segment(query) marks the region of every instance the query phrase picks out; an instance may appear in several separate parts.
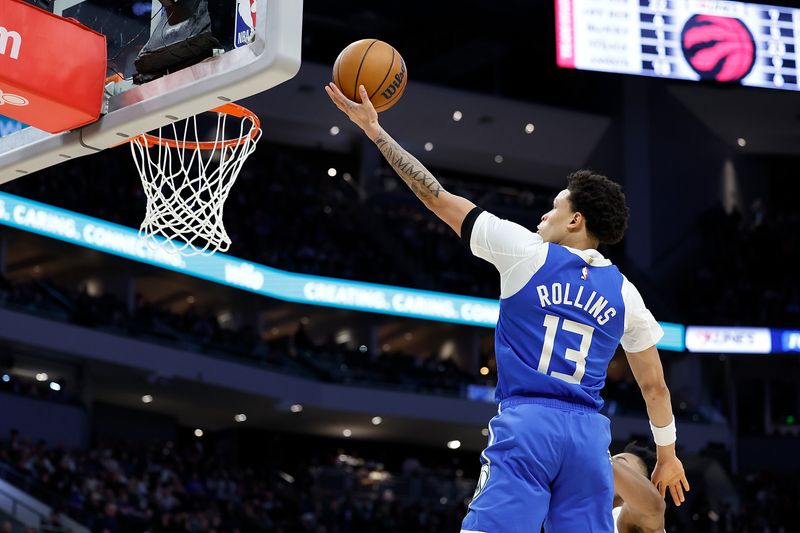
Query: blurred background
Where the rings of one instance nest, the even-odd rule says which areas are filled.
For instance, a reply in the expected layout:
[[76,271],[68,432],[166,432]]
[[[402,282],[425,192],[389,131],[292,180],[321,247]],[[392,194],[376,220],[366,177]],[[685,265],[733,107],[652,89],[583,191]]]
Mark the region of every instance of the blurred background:
[[[494,267],[478,259],[406,189],[372,144],[330,103],[323,90],[338,52],[352,41],[373,36],[395,45],[408,64],[409,84],[401,103],[380,116],[383,127],[433,171],[444,187],[498,215],[533,228],[574,169],[591,168],[624,184],[632,219],[625,241],[604,251],[635,284],[668,334],[660,347],[678,426],[678,446],[693,489],[681,509],[668,504],[667,532],[800,532],[800,285],[799,281],[800,101],[794,46],[800,15],[791,0],[766,2],[752,36],[758,49],[749,84],[693,81],[669,66],[673,51],[662,53],[657,20],[682,1],[642,0],[637,3],[657,60],[642,60],[639,70],[657,77],[622,74],[598,59],[567,68],[557,66],[556,6],[552,0],[377,3],[305,0],[302,71],[293,80],[243,102],[263,119],[264,137],[245,166],[228,200],[224,222],[233,242],[224,278],[207,276],[202,262],[165,258],[136,245],[134,233],[145,211],[145,197],[126,146],[74,160],[0,186],[0,520],[6,531],[246,531],[330,533],[458,531],[480,469],[479,453],[486,443],[496,374],[492,326],[500,284]],[[614,436],[613,453],[632,440],[652,444],[644,403],[621,351],[612,361],[603,393]],[[608,41],[584,39],[575,32],[575,51],[603,50]],[[2,135],[22,126],[0,117]],[[80,232],[84,245],[69,242]]]

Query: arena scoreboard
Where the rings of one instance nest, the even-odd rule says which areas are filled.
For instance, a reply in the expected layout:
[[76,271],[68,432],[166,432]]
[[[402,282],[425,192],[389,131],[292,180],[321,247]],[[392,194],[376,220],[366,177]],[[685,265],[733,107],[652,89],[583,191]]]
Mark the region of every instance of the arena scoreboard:
[[698,81],[703,80],[748,86],[796,91],[800,89],[798,82],[797,50],[800,45],[800,9],[720,0],[555,0],[557,65],[566,68]]

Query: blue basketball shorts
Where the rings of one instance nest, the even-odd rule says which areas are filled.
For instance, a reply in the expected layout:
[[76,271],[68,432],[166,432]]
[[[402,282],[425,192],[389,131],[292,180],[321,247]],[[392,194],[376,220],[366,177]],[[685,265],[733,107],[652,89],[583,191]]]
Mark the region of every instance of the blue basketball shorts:
[[611,439],[609,419],[600,414],[569,403],[556,400],[532,398],[512,398],[501,403],[498,413],[490,422],[489,445],[481,455],[482,468],[477,489],[462,524],[462,533],[540,533],[543,525],[548,533],[614,533],[612,510],[614,489],[612,466],[608,449]]

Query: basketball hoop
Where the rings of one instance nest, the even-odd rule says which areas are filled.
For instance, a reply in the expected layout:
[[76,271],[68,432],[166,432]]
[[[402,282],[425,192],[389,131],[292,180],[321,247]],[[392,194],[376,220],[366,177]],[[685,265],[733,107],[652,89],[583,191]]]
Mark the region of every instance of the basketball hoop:
[[[130,141],[132,154],[147,198],[146,214],[138,233],[151,247],[188,256],[195,255],[209,255],[227,251],[232,243],[223,225],[224,203],[248,156],[252,154],[261,135],[260,121],[254,113],[236,104],[228,103],[209,112],[217,113],[215,140],[202,142],[203,132],[198,127],[197,115],[158,129],[155,133],[139,135]],[[226,131],[235,129],[238,124],[238,137],[228,137]],[[166,139],[162,134],[165,129],[169,135]]]

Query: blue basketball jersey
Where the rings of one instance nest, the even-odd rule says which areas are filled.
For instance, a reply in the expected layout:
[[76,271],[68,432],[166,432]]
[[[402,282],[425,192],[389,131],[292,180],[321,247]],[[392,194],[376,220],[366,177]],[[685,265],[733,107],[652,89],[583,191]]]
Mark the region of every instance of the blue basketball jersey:
[[543,241],[542,236],[512,222],[499,218],[476,207],[466,216],[460,234],[475,255],[493,263],[500,275],[500,313],[495,335],[498,382],[496,393],[499,414],[488,423],[489,443],[481,456],[482,464],[480,482],[462,524],[462,533],[538,533],[544,523],[546,531],[561,533],[613,533],[612,507],[614,496],[613,474],[608,450],[611,440],[610,421],[598,411],[603,404],[600,394],[608,365],[619,344],[629,353],[638,353],[655,345],[663,333],[634,286],[597,250],[575,250]]
[[604,385],[607,368],[623,336],[625,315],[625,307],[622,294],[623,277],[615,265],[593,266],[578,255],[558,244],[542,244],[548,247],[545,261],[523,288],[511,296],[500,300],[500,314],[495,337],[498,380],[496,399],[498,403],[511,397],[531,397],[550,398],[579,404],[599,410],[603,404],[600,392]]

